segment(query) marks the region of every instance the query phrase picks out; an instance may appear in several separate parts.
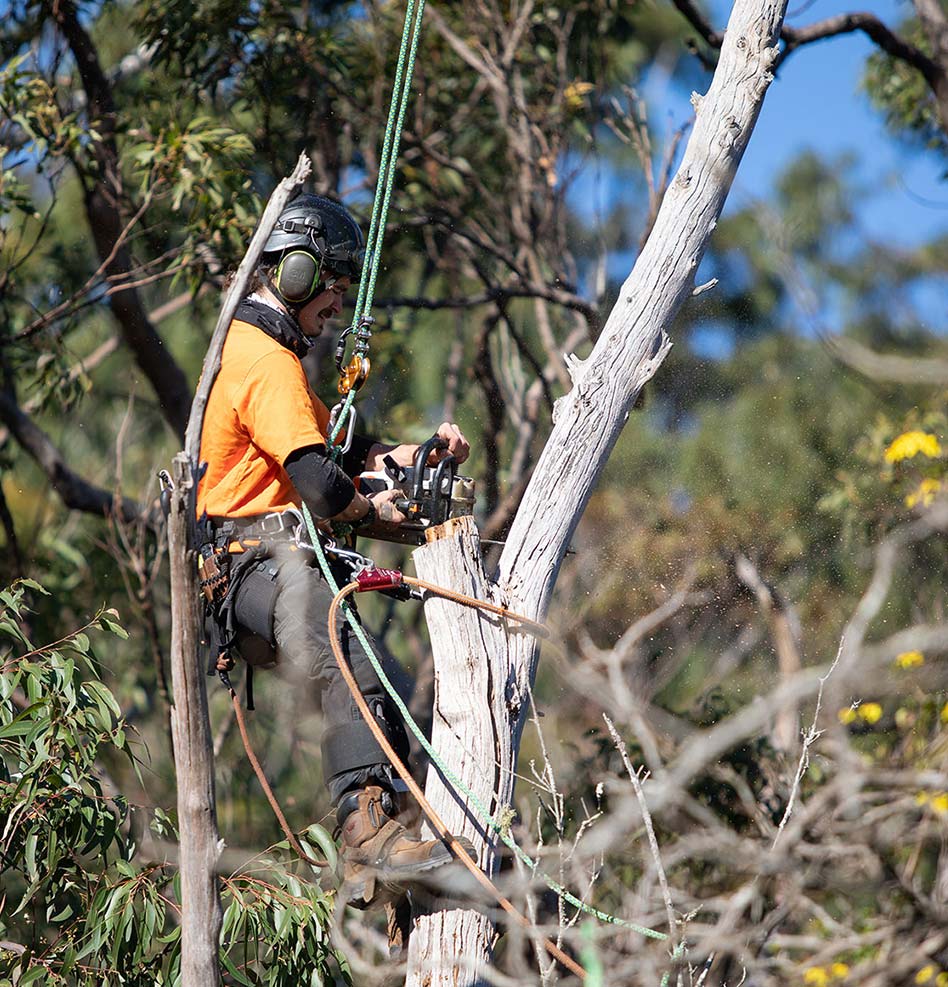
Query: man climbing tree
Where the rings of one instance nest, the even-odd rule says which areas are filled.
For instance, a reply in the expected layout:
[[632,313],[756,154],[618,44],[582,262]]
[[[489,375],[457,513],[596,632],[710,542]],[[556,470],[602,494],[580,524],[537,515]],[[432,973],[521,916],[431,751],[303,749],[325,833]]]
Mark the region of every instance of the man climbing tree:
[[[346,894],[351,904],[364,908],[390,903],[404,893],[404,885],[451,861],[451,852],[440,840],[421,841],[398,821],[399,786],[388,760],[353,701],[331,651],[327,618],[334,594],[307,543],[300,510],[304,504],[326,533],[343,525],[362,531],[391,531],[407,519],[394,503],[402,492],[391,489],[365,497],[351,479],[361,472],[383,469],[382,459],[406,468],[414,463],[420,447],[413,444],[387,445],[367,436],[353,435],[338,463],[332,454],[330,410],[310,389],[301,361],[328,323],[340,313],[346,291],[362,269],[364,238],[356,221],[340,204],[319,195],[302,194],[284,208],[263,248],[262,260],[230,327],[203,423],[200,459],[208,465],[198,488],[197,509],[205,539],[201,549],[205,594],[210,601],[212,654],[216,661],[235,648],[250,665],[277,665],[296,687],[312,689],[327,721],[322,740],[322,766],[342,837]],[[371,711],[396,750],[406,750],[405,731],[372,666],[359,647],[351,647],[352,627],[345,623],[337,639]],[[432,464],[452,455],[459,464],[468,458],[469,444],[457,426],[447,421],[437,429],[438,447],[430,453]],[[336,556],[334,577],[346,583],[348,572]]]

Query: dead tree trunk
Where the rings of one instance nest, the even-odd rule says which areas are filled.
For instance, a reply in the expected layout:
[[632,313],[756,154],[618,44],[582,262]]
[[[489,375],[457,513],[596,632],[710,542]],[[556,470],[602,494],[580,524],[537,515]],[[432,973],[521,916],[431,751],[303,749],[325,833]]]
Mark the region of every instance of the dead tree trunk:
[[199,633],[200,619],[199,588],[193,546],[188,546],[189,532],[193,524],[192,471],[186,454],[178,453],[173,464],[174,490],[168,524],[172,614],[171,668],[174,704],[170,710],[176,771],[182,918],[181,971],[182,987],[219,985],[218,943],[223,919],[216,873],[222,845],[217,827],[212,745]]
[[[573,389],[556,403],[553,429],[510,531],[493,585],[480,573],[473,577],[472,546],[463,539],[423,548],[415,554],[431,580],[470,593],[476,585],[484,592],[507,598],[510,607],[538,620],[545,615],[562,558],[602,469],[642,386],[654,375],[672,345],[667,334],[678,311],[693,290],[695,274],[756,121],[768,85],[786,0],[736,0],[710,89],[704,97],[693,96],[697,119],[677,174],[665,196],[652,231],[589,358],[567,358]],[[434,719],[455,722],[452,767],[469,787],[475,787],[494,775],[498,800],[509,801],[505,787],[512,779],[527,705],[526,686],[534,680],[537,656],[534,640],[523,635],[502,636],[478,613],[452,606],[450,616],[433,601],[427,605],[437,679],[458,681],[451,698],[470,704],[462,718],[439,707],[449,699],[447,690],[439,691]],[[467,987],[479,982],[495,931],[474,911],[454,911],[416,917],[409,957],[408,987]],[[427,793],[436,810],[456,819],[457,803],[430,768]],[[485,723],[498,724],[493,746],[476,761],[470,754],[492,731]],[[457,557],[449,562],[440,558],[441,551]],[[462,942],[471,952],[459,955]],[[439,561],[426,569],[436,552]],[[458,827],[471,836],[472,827]]]
[[[465,606],[434,597],[425,604],[433,651],[436,656],[432,745],[452,771],[463,779],[480,804],[496,814],[498,806],[508,806],[514,789],[511,771],[498,771],[497,765],[512,765],[514,752],[509,747],[517,717],[504,701],[505,689],[496,687],[509,674],[507,633],[496,618],[478,620]],[[409,942],[409,976],[405,986],[468,983],[489,963],[495,935],[493,924],[483,910],[435,907],[416,917],[416,926]],[[472,518],[461,518],[433,530],[429,543],[413,554],[418,577],[435,585],[449,586],[472,597],[504,606],[504,602],[483,571],[479,538]],[[479,849],[478,863],[489,875],[496,872],[497,843],[477,811],[451,789],[437,769],[429,772],[426,793],[453,834],[468,836]],[[471,980],[436,979],[435,971],[445,971],[444,956],[449,942],[451,957],[464,964],[464,972]]]
[[213,752],[200,641],[200,593],[196,565],[196,545],[190,543],[189,534],[193,526],[203,418],[210,391],[220,366],[221,354],[229,325],[277,218],[295,190],[310,174],[310,160],[302,154],[292,175],[280,182],[269,202],[222,306],[203,366],[201,380],[192,405],[186,430],[186,450],[175,457],[169,529],[169,563],[171,572],[172,636],[171,652],[173,701],[172,722],[178,801],[182,903],[182,940],[181,987],[212,987],[220,983],[218,954],[222,915],[216,872],[222,845],[217,828]]

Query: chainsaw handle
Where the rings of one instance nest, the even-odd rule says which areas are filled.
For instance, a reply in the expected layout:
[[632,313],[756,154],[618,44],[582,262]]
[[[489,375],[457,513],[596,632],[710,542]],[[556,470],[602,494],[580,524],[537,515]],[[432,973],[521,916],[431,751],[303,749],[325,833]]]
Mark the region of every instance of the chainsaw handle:
[[[432,524],[441,524],[446,521],[450,510],[450,502],[457,471],[457,461],[455,455],[448,455],[441,460],[434,469],[430,491],[432,507]],[[447,471],[448,477],[447,491],[443,491],[444,481],[444,476]]]
[[413,462],[414,476],[414,483],[413,498],[420,503],[424,496],[423,482],[424,478],[424,469],[430,454],[434,451],[448,448],[448,441],[435,434],[419,446]]

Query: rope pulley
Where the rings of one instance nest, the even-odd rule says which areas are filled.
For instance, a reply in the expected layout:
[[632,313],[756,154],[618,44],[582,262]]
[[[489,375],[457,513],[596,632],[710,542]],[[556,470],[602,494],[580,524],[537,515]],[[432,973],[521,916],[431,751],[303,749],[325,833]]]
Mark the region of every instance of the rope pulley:
[[[371,366],[368,354],[368,345],[372,335],[370,328],[376,321],[371,316],[363,315],[357,327],[350,326],[342,333],[337,344],[335,355],[335,363],[340,375],[337,387],[338,393],[344,397],[352,391],[358,391],[367,379]],[[348,364],[345,363],[346,341],[350,335],[355,336],[355,344],[352,356]]]

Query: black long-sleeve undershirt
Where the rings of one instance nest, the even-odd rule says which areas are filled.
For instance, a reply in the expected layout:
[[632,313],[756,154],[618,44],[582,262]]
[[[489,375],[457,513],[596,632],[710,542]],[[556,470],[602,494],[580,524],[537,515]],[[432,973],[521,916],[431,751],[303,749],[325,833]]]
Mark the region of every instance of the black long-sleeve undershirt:
[[343,458],[343,469],[335,464],[326,454],[326,447],[320,444],[301,448],[293,451],[284,462],[284,467],[291,481],[314,516],[320,518],[331,518],[342,512],[355,497],[356,489],[350,476],[363,471],[369,450],[376,440],[356,435],[349,451]]

